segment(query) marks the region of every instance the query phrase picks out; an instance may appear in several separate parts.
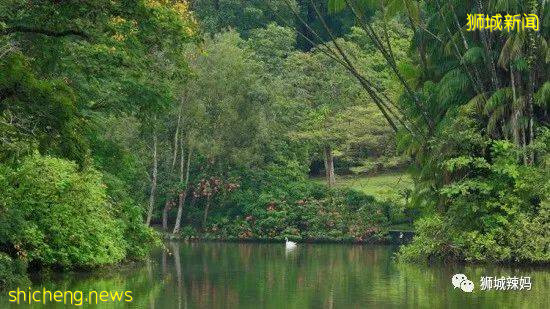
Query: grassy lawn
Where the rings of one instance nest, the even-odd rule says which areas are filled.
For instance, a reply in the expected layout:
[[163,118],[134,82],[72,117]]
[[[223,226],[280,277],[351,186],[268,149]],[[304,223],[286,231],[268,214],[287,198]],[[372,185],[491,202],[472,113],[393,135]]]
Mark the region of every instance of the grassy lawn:
[[[410,176],[405,173],[387,173],[374,176],[341,176],[336,178],[336,187],[345,187],[353,189],[375,197],[378,200],[384,201],[390,199],[393,201],[404,199],[400,192],[408,188],[412,188],[413,182]],[[392,230],[413,230],[412,224],[408,223],[396,223],[389,228]],[[311,180],[322,184],[326,184],[325,178],[317,177]]]
[[[345,176],[337,177],[336,182],[336,186],[351,188],[372,196],[378,199],[384,199],[394,197],[399,197],[399,192],[407,188],[412,187],[412,180],[408,174],[404,173],[389,173],[373,176]],[[325,178],[314,178],[313,181],[325,184]]]

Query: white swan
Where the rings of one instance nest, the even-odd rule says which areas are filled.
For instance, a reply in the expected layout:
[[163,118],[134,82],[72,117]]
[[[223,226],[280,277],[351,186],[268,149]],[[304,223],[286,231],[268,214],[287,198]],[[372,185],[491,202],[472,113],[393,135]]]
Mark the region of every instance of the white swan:
[[295,242],[287,240],[289,239],[285,237],[285,242],[286,240],[285,246],[287,250],[292,250],[296,248],[297,246],[297,244]]

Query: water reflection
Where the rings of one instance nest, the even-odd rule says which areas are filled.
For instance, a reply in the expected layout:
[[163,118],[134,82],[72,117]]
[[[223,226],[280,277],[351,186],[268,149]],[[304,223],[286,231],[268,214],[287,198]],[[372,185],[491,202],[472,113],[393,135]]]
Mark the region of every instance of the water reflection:
[[[437,308],[441,307],[462,308],[544,308],[549,304],[550,272],[549,268],[512,268],[452,265],[424,267],[396,264],[392,259],[395,248],[385,246],[317,245],[301,244],[296,250],[286,251],[284,244],[174,243],[167,244],[167,250],[157,250],[148,262],[131,268],[94,275],[65,274],[59,277],[37,278],[37,287],[55,290],[133,290],[134,301],[130,304],[118,303],[104,304],[98,308],[338,308]],[[482,276],[531,276],[532,291],[479,291],[479,281]],[[476,284],[474,293],[465,293],[452,287],[451,278],[454,273],[463,273]],[[40,306],[35,308],[64,308],[59,305]],[[8,302],[4,294],[0,299],[1,307]],[[22,305],[14,305],[10,308],[26,308]]]
[[[547,271],[540,269],[514,269],[483,267],[468,267],[452,266],[427,268],[408,265],[397,265],[391,261],[392,249],[385,247],[347,246],[337,245],[305,245],[292,252],[286,251],[281,245],[251,244],[209,244],[184,244],[179,249],[173,247],[174,252],[180,252],[179,257],[175,254],[173,260],[182,259],[185,263],[175,262],[173,270],[178,278],[175,293],[167,289],[157,303],[168,308],[176,298],[179,304],[183,301],[192,308],[255,308],[259,307],[276,308],[283,307],[302,308],[363,307],[368,305],[379,307],[439,307],[444,305],[467,307],[503,307],[516,303],[528,307],[537,307],[548,302],[547,293],[549,276]],[[478,292],[471,296],[452,289],[450,282],[452,273],[465,272],[471,279],[489,275],[494,276],[530,275],[535,283],[532,291],[512,292]],[[181,266],[187,277],[187,284],[180,281]]]

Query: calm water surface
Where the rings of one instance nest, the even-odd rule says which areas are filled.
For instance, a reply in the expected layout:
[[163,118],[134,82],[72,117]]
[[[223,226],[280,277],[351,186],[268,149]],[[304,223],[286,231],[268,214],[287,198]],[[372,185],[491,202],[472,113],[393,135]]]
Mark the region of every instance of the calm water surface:
[[[46,278],[35,278],[35,289],[97,291],[132,291],[133,302],[129,303],[112,303],[83,307],[102,308],[319,308],[550,308],[550,268],[517,268],[447,265],[424,267],[396,264],[392,258],[396,248],[388,246],[325,244],[300,244],[296,251],[286,252],[283,244],[221,243],[168,243],[169,252],[158,250],[153,253],[149,262],[93,275],[75,274],[51,275]],[[530,276],[532,284],[531,291],[480,291],[481,276]],[[452,287],[450,278],[455,273],[463,273],[476,284],[474,293],[465,293]],[[65,308],[70,306],[56,305],[8,305],[6,292],[0,298],[0,308]]]

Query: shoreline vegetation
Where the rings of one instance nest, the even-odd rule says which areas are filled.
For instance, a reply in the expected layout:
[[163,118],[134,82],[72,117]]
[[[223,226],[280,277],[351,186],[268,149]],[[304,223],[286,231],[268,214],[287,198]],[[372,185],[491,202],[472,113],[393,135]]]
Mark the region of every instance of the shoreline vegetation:
[[[366,245],[370,244],[377,245],[402,245],[408,243],[412,237],[414,231],[399,231],[409,234],[405,240],[398,239],[399,236],[393,238],[388,236],[379,238],[377,237],[368,238],[363,240],[358,240],[354,238],[343,238],[331,239],[327,238],[307,239],[301,239],[299,243],[310,244],[345,244]],[[180,234],[164,233],[160,233],[165,241],[176,241],[199,242],[218,242],[241,243],[284,243],[284,238],[277,237],[273,238],[241,238],[237,237],[233,238],[208,237],[194,236],[184,236]]]
[[[393,243],[402,244],[411,239],[413,226],[409,220],[411,215],[405,208],[407,194],[411,191],[412,183],[408,175],[404,172],[394,171],[390,173],[383,173],[372,175],[349,175],[336,178],[334,189],[326,188],[325,180],[318,177],[311,178],[305,181],[318,192],[310,194],[314,197],[297,199],[294,203],[285,206],[295,207],[292,214],[299,217],[292,219],[298,224],[291,227],[292,223],[284,220],[270,222],[272,231],[264,231],[260,228],[266,228],[265,223],[252,216],[248,216],[244,218],[234,218],[235,222],[230,223],[227,219],[224,224],[229,225],[237,223],[232,233],[215,225],[209,227],[207,231],[186,229],[177,234],[164,230],[160,224],[152,226],[162,234],[164,239],[173,239],[197,241],[223,241],[236,242],[240,241],[263,242],[275,242],[282,241],[286,237],[303,242],[314,243],[346,243],[367,244],[371,243],[384,244],[389,244]],[[370,217],[380,216],[379,221],[373,221],[367,224],[366,234],[349,235],[354,209],[361,211],[360,205],[376,205],[371,209],[372,213],[365,216]],[[268,222],[279,216],[289,215],[288,209],[277,209],[277,203],[271,202],[266,205],[267,211],[263,220]],[[330,216],[330,211],[322,207],[335,203],[341,203],[343,207],[332,209],[335,213]],[[404,241],[389,234],[390,231],[406,233]],[[348,223],[338,222],[340,215],[348,215]],[[309,222],[313,218],[318,219],[323,218],[324,222]],[[313,236],[308,229],[320,229]],[[308,209],[307,205],[314,205],[313,209]],[[348,196],[342,199],[343,194]],[[322,191],[330,192],[328,195]],[[325,198],[324,202],[320,196]],[[274,236],[264,236],[269,234]]]
[[[26,271],[91,270],[130,259],[144,259],[162,238],[151,226],[159,223],[163,231],[187,238],[260,239],[387,241],[389,230],[408,230],[414,225],[414,238],[397,253],[400,261],[414,264],[434,261],[500,264],[547,264],[550,260],[550,95],[549,66],[550,9],[547,1],[436,1],[258,0],[192,1],[144,0],[33,1],[5,0],[0,7],[0,286],[6,286],[26,277]],[[506,13],[538,16],[540,29],[521,28],[514,31],[463,31],[472,12],[490,15]],[[339,176],[356,173],[373,177]]]

